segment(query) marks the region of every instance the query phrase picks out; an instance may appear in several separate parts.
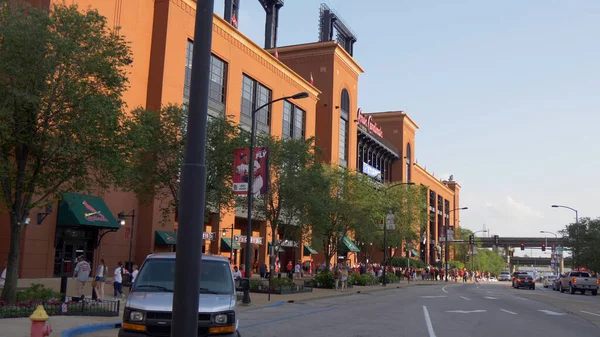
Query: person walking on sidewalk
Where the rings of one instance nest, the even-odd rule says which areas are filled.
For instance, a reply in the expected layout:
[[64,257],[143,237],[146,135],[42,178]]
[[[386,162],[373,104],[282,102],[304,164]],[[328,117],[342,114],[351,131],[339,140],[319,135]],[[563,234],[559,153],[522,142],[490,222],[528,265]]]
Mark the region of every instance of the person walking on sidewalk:
[[78,295],[81,299],[84,295],[84,288],[87,281],[88,281],[91,270],[91,266],[88,262],[84,260],[83,256],[79,256],[77,259],[78,263],[76,265],[74,270],[73,279],[77,279],[76,283],[76,287]]
[[108,274],[108,270],[106,265],[104,259],[101,259],[97,269],[96,278],[96,293],[100,301],[104,300],[104,286],[106,281],[106,277]]
[[5,262],[4,267],[1,274],[0,275],[0,286],[3,287],[5,283],[7,268],[7,266],[8,262]]
[[118,266],[114,271],[113,279],[114,295],[114,296],[116,300],[118,294],[119,294],[124,298],[126,297],[125,296],[122,290],[122,286],[123,276],[124,270],[122,262],[118,261]]

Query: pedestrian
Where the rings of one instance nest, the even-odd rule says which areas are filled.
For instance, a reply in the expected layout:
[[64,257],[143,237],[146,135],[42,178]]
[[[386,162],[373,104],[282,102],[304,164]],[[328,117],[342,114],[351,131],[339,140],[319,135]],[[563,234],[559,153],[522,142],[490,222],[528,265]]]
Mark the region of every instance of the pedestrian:
[[263,279],[266,277],[267,271],[267,266],[265,262],[262,262],[261,266],[260,264],[260,278]]
[[75,267],[73,275],[73,279],[77,279],[76,284],[77,293],[79,298],[84,298],[84,288],[87,281],[88,281],[91,270],[90,264],[85,260],[83,256],[79,256],[76,261],[78,261]]
[[96,283],[96,288],[95,286],[97,296],[100,301],[104,300],[104,287],[108,273],[108,270],[106,265],[104,259],[101,259],[99,264],[97,268],[96,279],[95,277]]
[[122,290],[122,286],[123,276],[124,271],[122,262],[119,261],[118,264],[117,268],[114,270],[113,277],[114,296],[116,300],[118,294],[119,294],[124,298],[126,297],[125,296]]
[[129,290],[131,294],[131,292],[132,288],[138,274],[139,273],[138,266],[137,264],[134,264],[132,268],[130,284]]

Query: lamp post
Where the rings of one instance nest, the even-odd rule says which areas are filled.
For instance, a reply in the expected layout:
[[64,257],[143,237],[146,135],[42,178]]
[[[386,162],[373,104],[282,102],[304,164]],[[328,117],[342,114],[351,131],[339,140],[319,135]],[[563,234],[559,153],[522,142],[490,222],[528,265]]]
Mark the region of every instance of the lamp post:
[[[448,266],[449,254],[448,233],[448,224],[446,224],[445,227],[445,277],[445,281],[448,282]],[[469,208],[467,207],[463,207],[459,208],[456,208],[452,210],[451,210],[447,213],[449,214],[457,210],[466,210]]]
[[171,337],[190,336],[196,336],[198,332],[198,315],[200,279],[201,272],[202,250],[197,245],[203,241],[206,191],[206,140],[209,94],[210,68],[214,5],[214,0],[206,0],[196,2],[194,37],[194,43],[190,84],[190,92],[194,93],[190,98],[187,124],[186,147],[184,162],[181,169],[181,202],[179,208],[179,222],[177,240],[177,257],[175,261],[175,268],[173,300],[173,317],[171,327]]
[[[248,177],[247,202],[247,221],[248,219],[247,228],[246,254],[245,269],[245,273],[248,278],[250,277],[251,267],[251,253],[250,255],[251,247],[252,225],[252,207],[254,194],[253,187],[254,165],[254,153],[256,121],[256,113],[262,109],[278,101],[289,99],[301,99],[309,97],[308,92],[302,92],[289,96],[281,97],[266,103],[251,111],[251,129],[249,163]],[[244,291],[242,302],[244,304],[248,304],[251,302],[250,298],[249,291]]]
[[127,218],[131,218],[131,229],[129,241],[129,251],[128,260],[126,265],[126,269],[130,271],[132,271],[132,245],[134,233],[135,219],[135,209],[133,209],[129,214],[125,214],[122,210],[118,215],[118,218],[122,227],[125,223],[125,219]]
[[[558,234],[554,232],[541,230],[540,233],[551,234],[555,236],[555,242],[552,248],[552,253],[556,259],[556,251]],[[557,267],[556,260],[555,262],[555,266],[554,271],[556,272]],[[546,239],[546,246],[547,244],[547,237]]]
[[[565,208],[575,212],[576,222],[577,227],[576,225],[577,232],[579,231],[578,210],[568,206],[562,205],[558,205],[554,204],[550,206],[553,208]],[[572,263],[572,267],[576,266],[575,265],[576,260],[577,262],[575,250],[573,250]],[[578,241],[578,236],[577,234],[576,241],[576,245],[578,244],[577,239]]]
[[[392,222],[388,224],[394,225],[394,216],[392,210],[390,210],[384,222],[383,227],[384,252],[383,271],[382,275],[383,279],[383,287],[387,285],[386,275],[387,263],[387,232],[388,222]],[[399,186],[410,185],[414,185],[414,182],[401,182],[386,187],[385,189],[386,193],[389,189]]]
[[230,260],[233,265],[233,251],[234,233],[234,224],[233,224],[229,227],[223,228],[222,233],[222,237],[226,237],[227,233],[227,231],[231,231],[230,240],[231,240],[230,245]]

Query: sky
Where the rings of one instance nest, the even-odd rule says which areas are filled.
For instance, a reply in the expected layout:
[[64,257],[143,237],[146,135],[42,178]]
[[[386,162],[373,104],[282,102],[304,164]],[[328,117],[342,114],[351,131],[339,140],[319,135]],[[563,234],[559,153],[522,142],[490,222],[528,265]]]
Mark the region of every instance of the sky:
[[[461,213],[461,226],[474,230],[488,229],[491,235],[510,236],[540,236],[540,230],[557,232],[574,219],[574,212],[567,209],[550,208],[552,204],[562,204],[578,209],[580,217],[599,217],[594,196],[600,188],[598,177],[600,133],[597,129],[599,124],[600,48],[597,35],[600,30],[600,1],[594,0],[512,0],[492,1],[470,0],[438,1],[287,0],[279,13],[278,46],[318,41],[319,6],[323,2],[336,11],[357,35],[358,40],[354,46],[354,58],[366,71],[359,79],[359,107],[366,111],[404,110],[419,126],[415,150],[417,162],[437,177],[446,178],[451,174],[461,186],[461,206],[470,208]],[[258,0],[240,0],[239,29],[260,45],[264,45],[264,11]],[[215,0],[215,13],[223,14],[223,0]]]

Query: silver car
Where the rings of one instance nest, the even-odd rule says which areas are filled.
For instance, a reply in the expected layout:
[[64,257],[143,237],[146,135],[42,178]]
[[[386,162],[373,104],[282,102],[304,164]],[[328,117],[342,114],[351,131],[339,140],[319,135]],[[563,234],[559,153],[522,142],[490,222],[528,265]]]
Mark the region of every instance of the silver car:
[[499,276],[498,279],[500,281],[510,281],[511,279],[511,277],[510,272],[506,271],[502,271]]
[[550,275],[546,277],[543,282],[543,287],[546,288],[553,287],[554,281],[559,277],[556,275]]
[[[170,336],[171,330],[173,295],[175,268],[175,253],[160,253],[151,255],[146,259],[141,268],[125,304],[122,327],[119,332],[118,337]],[[215,256],[203,255],[200,282],[200,287],[198,315],[198,336],[212,335],[229,336],[240,336],[238,329],[238,318],[236,312],[236,290],[231,267],[227,259]],[[248,279],[240,281],[243,291],[249,286]]]

